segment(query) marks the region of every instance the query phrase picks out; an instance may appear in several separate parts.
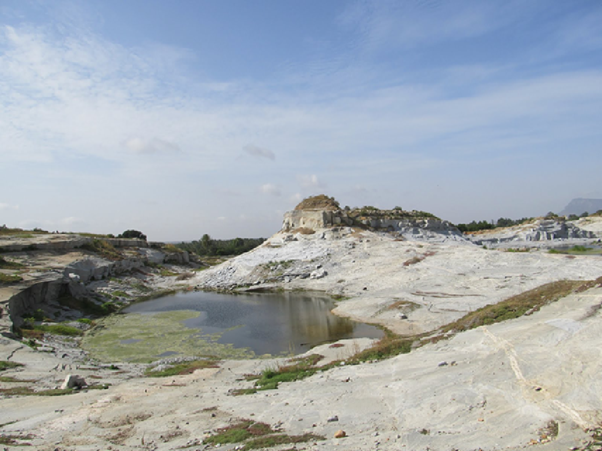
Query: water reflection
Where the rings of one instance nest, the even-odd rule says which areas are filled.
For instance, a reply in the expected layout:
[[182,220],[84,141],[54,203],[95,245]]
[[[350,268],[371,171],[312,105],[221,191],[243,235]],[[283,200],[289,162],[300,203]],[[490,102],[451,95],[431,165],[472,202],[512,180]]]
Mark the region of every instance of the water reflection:
[[231,344],[238,348],[249,348],[257,354],[303,353],[313,346],[338,339],[363,337],[378,338],[382,337],[382,331],[375,327],[335,316],[329,311],[335,306],[329,297],[305,293],[292,293],[231,295],[201,292],[179,294],[132,305],[125,310],[126,313],[153,313],[178,310],[192,310],[200,312],[200,316],[184,321],[187,327],[200,330],[199,334],[219,336],[218,343]]

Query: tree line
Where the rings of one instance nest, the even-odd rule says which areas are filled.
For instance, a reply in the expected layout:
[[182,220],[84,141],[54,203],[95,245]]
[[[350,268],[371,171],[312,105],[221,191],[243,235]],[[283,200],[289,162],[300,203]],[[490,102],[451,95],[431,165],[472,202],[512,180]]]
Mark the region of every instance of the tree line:
[[224,256],[239,255],[255,248],[264,242],[266,238],[237,238],[226,240],[212,239],[208,234],[204,234],[199,241],[183,242],[175,245],[179,248],[186,251],[195,253],[200,256]]
[[508,227],[520,224],[533,218],[524,218],[516,220],[513,220],[509,218],[500,218],[495,222],[491,221],[491,222],[483,220],[478,222],[473,220],[473,221],[467,224],[457,224],[456,226],[460,231],[464,233],[469,232],[474,232],[482,230],[487,230],[504,227]]

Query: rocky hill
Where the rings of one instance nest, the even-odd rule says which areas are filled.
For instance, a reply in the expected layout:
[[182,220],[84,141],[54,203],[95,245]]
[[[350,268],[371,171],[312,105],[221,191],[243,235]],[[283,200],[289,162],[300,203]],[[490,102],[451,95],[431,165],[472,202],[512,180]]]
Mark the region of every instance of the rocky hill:
[[[5,329],[0,344],[0,442],[10,446],[29,444],[28,449],[94,450],[253,449],[389,450],[514,450],[534,448],[545,450],[593,450],[602,446],[602,388],[600,384],[602,337],[602,260],[599,255],[551,253],[534,245],[517,252],[487,248],[456,232],[451,224],[420,212],[368,209],[341,210],[330,197],[325,208],[320,202],[307,203],[284,218],[283,228],[254,250],[199,272],[190,271],[183,256],[170,256],[173,248],[141,244],[130,245],[80,236],[13,237],[2,242],[3,274],[23,279],[1,286],[4,320],[22,318],[19,309],[63,319],[74,325],[85,313],[69,302],[102,308],[108,301],[119,305],[140,297],[150,289],[214,289],[240,292],[268,290],[316,290],[331,294],[338,300],[334,313],[385,327],[389,331],[382,340],[357,339],[322,345],[294,358],[235,360],[180,368],[172,361],[159,366],[174,371],[160,378],[143,377],[145,365],[93,362],[72,342],[59,343],[48,333],[32,347]],[[571,241],[585,230],[597,235],[602,225],[595,217],[578,221],[546,223],[502,233],[549,244]],[[56,391],[69,374],[86,379],[95,389]],[[257,378],[282,375],[276,389],[262,390]],[[241,442],[226,441],[235,431]]]
[[568,216],[573,214],[579,216],[586,212],[590,214],[595,213],[602,210],[602,199],[591,199],[577,198],[570,201],[568,205],[560,212],[560,215]]
[[438,218],[432,214],[421,211],[406,211],[398,207],[390,210],[384,210],[369,206],[358,208],[349,208],[341,209],[337,201],[324,195],[320,195],[305,199],[291,211],[284,214],[282,232],[293,233],[311,233],[317,230],[338,227],[353,227],[363,230],[369,230],[389,233],[399,238],[447,242],[452,241],[465,241],[463,235],[453,224]]

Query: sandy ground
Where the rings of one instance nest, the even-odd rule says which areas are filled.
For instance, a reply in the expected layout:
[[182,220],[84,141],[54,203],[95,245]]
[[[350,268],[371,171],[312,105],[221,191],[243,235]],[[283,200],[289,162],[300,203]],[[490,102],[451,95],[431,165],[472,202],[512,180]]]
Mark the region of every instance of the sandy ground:
[[[0,376],[39,380],[39,388],[57,387],[68,373],[83,375],[87,380],[114,384],[106,390],[92,390],[61,397],[6,397],[0,400],[0,433],[26,436],[31,449],[54,450],[212,449],[201,440],[216,429],[242,418],[266,422],[290,434],[313,433],[323,435],[327,440],[296,445],[294,449],[353,450],[500,450],[529,448],[563,450],[583,448],[602,421],[602,289],[596,288],[566,297],[529,316],[472,330],[378,363],[343,365],[300,381],[282,384],[278,390],[264,391],[253,395],[231,396],[230,390],[253,386],[244,376],[283,364],[283,360],[225,361],[219,368],[200,370],[191,375],[155,379],[139,377],[142,367],[123,365],[121,371],[79,362],[61,363],[61,355],[39,353],[10,339],[0,338],[0,359],[24,363],[24,367],[2,372]],[[487,250],[471,245],[407,242],[368,232],[327,232],[311,235],[276,234],[263,247],[199,274],[190,283],[202,287],[244,287],[281,286],[287,289],[317,289],[348,297],[337,305],[336,313],[388,326],[397,332],[409,334],[433,330],[483,305],[492,304],[548,282],[562,279],[589,280],[602,276],[601,256],[569,256],[538,251],[522,253]],[[370,344],[367,340],[351,340],[336,348],[326,345],[313,350],[330,360],[344,358]],[[389,306],[402,300],[417,304],[404,312]],[[345,439],[332,438],[339,428],[347,432]],[[219,449],[236,449],[237,445],[223,445]],[[3,388],[16,383],[0,383]],[[273,449],[292,449],[290,445]]]

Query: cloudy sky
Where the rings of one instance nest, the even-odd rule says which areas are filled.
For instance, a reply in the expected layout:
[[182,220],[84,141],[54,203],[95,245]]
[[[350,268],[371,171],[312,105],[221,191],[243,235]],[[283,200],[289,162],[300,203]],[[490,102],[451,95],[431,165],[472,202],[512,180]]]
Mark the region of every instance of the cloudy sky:
[[51,230],[118,233],[131,228],[144,231],[152,240],[191,240],[207,233],[216,238],[269,236],[280,228],[282,215],[306,196],[323,193],[336,197],[342,205],[426,210],[453,222],[539,215],[560,210],[574,197],[602,198],[602,2],[598,0],[488,0],[302,0],[0,0],[0,225]]

